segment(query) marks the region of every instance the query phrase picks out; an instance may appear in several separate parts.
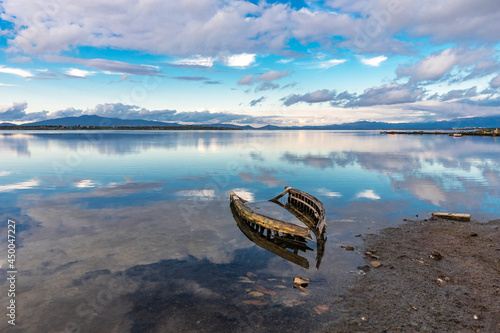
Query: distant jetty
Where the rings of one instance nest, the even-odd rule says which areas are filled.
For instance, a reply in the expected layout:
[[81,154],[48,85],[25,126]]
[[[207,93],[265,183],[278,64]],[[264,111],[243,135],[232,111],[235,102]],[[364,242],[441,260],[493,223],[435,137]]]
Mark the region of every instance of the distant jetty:
[[500,136],[500,131],[497,127],[496,129],[485,129],[475,130],[449,131],[398,131],[394,130],[388,131],[381,131],[380,134],[393,135],[397,134],[414,135],[445,135],[457,137],[468,136],[490,136],[495,137]]

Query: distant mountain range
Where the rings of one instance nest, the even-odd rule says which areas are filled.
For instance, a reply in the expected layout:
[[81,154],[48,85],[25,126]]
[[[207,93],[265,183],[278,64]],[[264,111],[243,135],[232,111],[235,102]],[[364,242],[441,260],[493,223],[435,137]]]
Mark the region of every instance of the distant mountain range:
[[[269,125],[263,127],[257,128],[248,125],[242,126],[231,124],[197,124],[194,126],[213,127],[219,127],[241,129],[276,130],[292,130],[296,129],[315,130],[411,130],[423,130],[446,129],[474,127],[472,128],[493,127],[500,128],[500,116],[492,116],[488,117],[476,117],[455,119],[455,120],[431,122],[409,123],[397,123],[377,122],[361,121],[334,125],[316,126],[304,126],[284,127]],[[138,119],[128,119],[110,118],[93,115],[85,115],[77,117],[65,117],[17,125],[9,123],[1,123],[0,126],[79,126],[120,127],[120,126],[131,127],[138,127],[185,126],[177,123],[153,121]]]

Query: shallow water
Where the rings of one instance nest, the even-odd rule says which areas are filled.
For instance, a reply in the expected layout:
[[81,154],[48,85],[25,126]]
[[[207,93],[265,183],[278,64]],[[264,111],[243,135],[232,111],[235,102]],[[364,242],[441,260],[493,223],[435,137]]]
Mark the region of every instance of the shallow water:
[[[17,222],[16,330],[27,332],[66,332],[265,331],[317,331],[338,315],[339,307],[334,296],[358,273],[364,258],[356,251],[345,251],[340,245],[361,246],[360,235],[401,223],[403,219],[426,218],[433,211],[465,212],[482,221],[498,217],[500,209],[500,145],[494,138],[402,135],[381,135],[377,132],[319,131],[237,131],[26,132],[4,132],[0,133],[0,202],[1,248],[6,251],[6,225],[9,218]],[[320,268],[316,269],[316,243],[309,243],[311,250],[298,253],[310,263],[308,270],[280,257],[251,242],[236,224],[229,206],[228,190],[233,190],[256,206],[290,218],[264,201],[281,193],[285,185],[304,190],[323,201],[327,214],[326,245]],[[7,304],[7,261],[2,258],[0,304]],[[311,279],[307,295],[292,288],[292,279],[297,275]],[[8,327],[7,320],[0,320],[0,331]]]

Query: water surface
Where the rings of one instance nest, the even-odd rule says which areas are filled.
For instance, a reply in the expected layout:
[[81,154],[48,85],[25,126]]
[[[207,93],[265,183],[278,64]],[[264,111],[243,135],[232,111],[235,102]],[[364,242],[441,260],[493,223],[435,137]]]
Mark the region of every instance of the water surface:
[[[338,315],[339,307],[334,296],[358,274],[364,258],[356,251],[345,251],[340,245],[361,246],[361,235],[401,223],[403,219],[426,218],[436,210],[469,213],[481,221],[498,217],[500,208],[500,146],[494,138],[402,135],[383,135],[370,131],[194,131],[14,132],[2,131],[0,135],[0,221],[3,231],[0,248],[5,248],[7,218],[17,221],[18,308],[17,329],[24,332],[72,332],[257,331],[316,331]],[[251,242],[239,228],[230,210],[228,191],[233,190],[256,206],[269,207],[264,201],[280,193],[286,185],[309,192],[324,202],[327,214],[326,245],[320,268],[316,270],[316,243],[307,244],[312,250],[299,253],[311,263],[309,270],[271,253]],[[6,260],[2,258],[0,303],[7,304]],[[310,278],[307,295],[292,288],[293,276]],[[7,324],[3,319],[0,329],[4,330]]]

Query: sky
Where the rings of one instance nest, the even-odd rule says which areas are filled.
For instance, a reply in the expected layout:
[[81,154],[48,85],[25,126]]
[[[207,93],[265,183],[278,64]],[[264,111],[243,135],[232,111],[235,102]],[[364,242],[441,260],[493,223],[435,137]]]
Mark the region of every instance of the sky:
[[0,5],[0,122],[23,123],[67,116],[96,115],[129,119],[143,119],[182,123],[223,123],[284,126],[323,125],[360,121],[404,122],[446,120],[466,117],[500,115],[500,2],[496,0],[373,0],[269,1],[199,0],[114,0],[3,0]]

